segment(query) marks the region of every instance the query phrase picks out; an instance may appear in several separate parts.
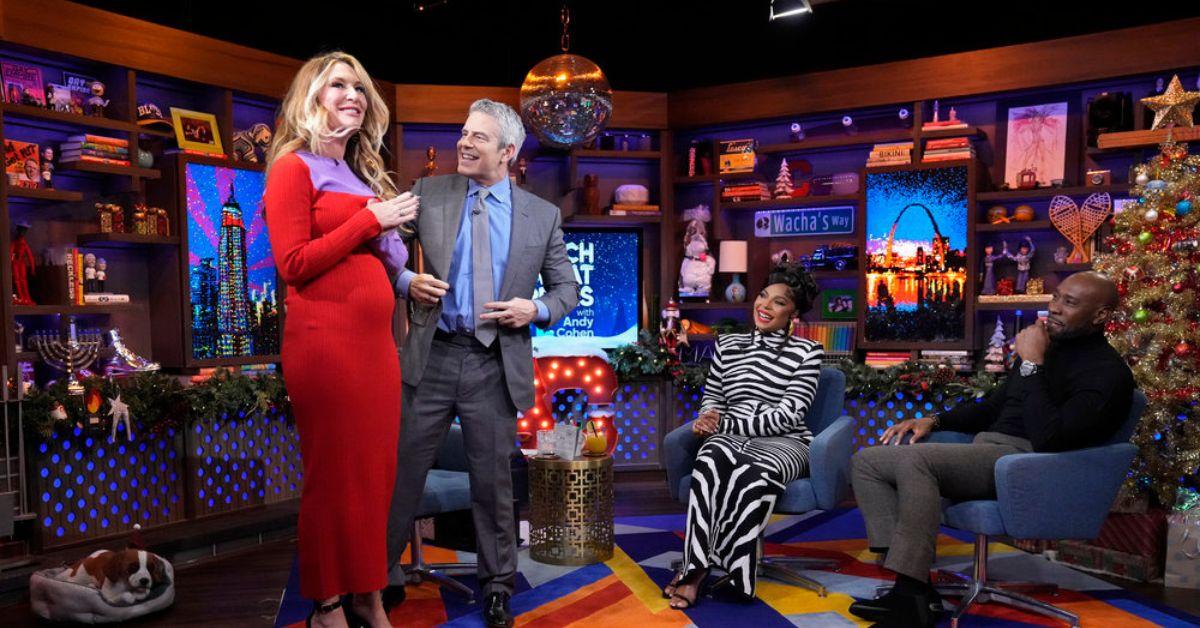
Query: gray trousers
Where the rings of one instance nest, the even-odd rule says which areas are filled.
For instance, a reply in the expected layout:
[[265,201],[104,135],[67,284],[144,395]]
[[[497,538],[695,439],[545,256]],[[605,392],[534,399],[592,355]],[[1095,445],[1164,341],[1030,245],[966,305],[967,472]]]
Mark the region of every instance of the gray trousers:
[[418,386],[403,385],[402,414],[397,463],[397,473],[388,524],[388,567],[396,564],[409,540],[414,517],[419,514],[418,509],[427,474],[455,416],[461,420],[470,481],[473,522],[476,530],[479,584],[485,595],[494,592],[513,593],[517,568],[516,528],[513,504],[510,460],[516,441],[516,411],[507,389],[500,356],[497,350],[484,348],[472,339],[461,337],[452,341],[434,340],[425,372]]
[[880,445],[861,450],[852,459],[852,480],[856,500],[865,520],[869,546],[889,548],[883,567],[925,582],[936,553],[936,540],[942,516],[942,497],[956,501],[994,498],[996,493],[994,469],[996,461],[1002,456],[1033,451],[1029,440],[993,432],[984,432],[976,435],[972,444],[920,443],[900,446]]

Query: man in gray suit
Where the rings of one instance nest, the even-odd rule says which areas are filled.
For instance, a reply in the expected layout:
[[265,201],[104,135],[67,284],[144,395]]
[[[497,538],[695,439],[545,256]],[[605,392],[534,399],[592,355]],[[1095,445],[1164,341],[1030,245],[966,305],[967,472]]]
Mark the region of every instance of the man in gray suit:
[[[388,526],[390,566],[396,564],[407,541],[428,471],[455,415],[461,418],[470,475],[473,520],[477,535],[479,580],[485,596],[484,618],[490,626],[512,626],[509,598],[513,593],[517,563],[515,520],[509,462],[516,443],[516,412],[534,406],[534,379],[529,324],[550,327],[572,310],[578,302],[578,284],[565,250],[559,208],[511,184],[508,175],[526,135],[518,114],[506,105],[485,99],[472,103],[457,146],[458,174],[419,179],[412,190],[421,200],[421,214],[415,223],[426,273],[404,270],[395,281],[398,292],[408,297],[410,327],[402,358],[403,406],[396,482]],[[546,293],[532,300],[539,273]]]

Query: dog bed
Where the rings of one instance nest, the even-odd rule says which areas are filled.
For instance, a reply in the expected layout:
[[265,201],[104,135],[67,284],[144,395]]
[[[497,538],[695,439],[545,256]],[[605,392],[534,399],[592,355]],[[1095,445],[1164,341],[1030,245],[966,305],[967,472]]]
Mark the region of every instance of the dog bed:
[[36,615],[51,621],[91,624],[115,623],[135,618],[167,608],[173,603],[175,594],[173,568],[169,561],[163,560],[168,582],[157,584],[151,588],[146,599],[130,605],[112,605],[102,597],[99,589],[65,580],[69,567],[58,567],[37,571],[31,577],[30,585],[31,607]]

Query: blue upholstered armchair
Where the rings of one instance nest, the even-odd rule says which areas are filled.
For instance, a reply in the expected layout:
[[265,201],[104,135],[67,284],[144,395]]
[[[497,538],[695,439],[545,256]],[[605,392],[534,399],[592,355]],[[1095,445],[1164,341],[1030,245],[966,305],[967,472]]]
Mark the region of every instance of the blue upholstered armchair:
[[[854,421],[848,416],[843,416],[845,381],[843,373],[835,368],[822,368],[816,395],[805,421],[815,436],[810,449],[810,476],[791,482],[776,504],[775,513],[800,514],[815,510],[831,509],[849,494],[849,463],[853,445]],[[663,448],[666,461],[669,489],[673,498],[687,504],[693,461],[703,441],[694,437],[690,421],[666,435]],[[817,591],[823,597],[826,593],[825,586],[801,574],[797,570],[815,567],[836,568],[836,561],[787,557],[764,557],[760,561],[759,568],[762,575]]]
[[[1135,390],[1129,416],[1122,428],[1105,445],[1060,453],[1029,453],[1004,456],[997,461],[995,469],[997,496],[996,500],[975,500],[950,504],[942,513],[945,526],[973,532],[976,536],[972,577],[959,575],[961,582],[937,584],[943,595],[963,596],[951,619],[954,626],[972,604],[994,601],[1077,625],[1079,621],[1075,614],[1019,593],[1015,589],[1038,590],[1047,588],[1041,585],[1006,586],[1002,583],[989,583],[987,579],[987,547],[989,535],[1022,539],[1091,539],[1097,536],[1137,449],[1129,441],[1146,405],[1144,393]],[[929,442],[970,443],[972,435],[954,432],[933,432]]]

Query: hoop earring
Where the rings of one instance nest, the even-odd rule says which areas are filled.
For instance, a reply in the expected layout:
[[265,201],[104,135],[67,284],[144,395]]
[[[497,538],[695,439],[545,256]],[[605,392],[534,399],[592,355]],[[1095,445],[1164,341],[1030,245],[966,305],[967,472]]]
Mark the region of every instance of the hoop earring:
[[790,337],[794,335],[797,324],[797,318],[793,318],[789,320],[788,331],[788,336]]

